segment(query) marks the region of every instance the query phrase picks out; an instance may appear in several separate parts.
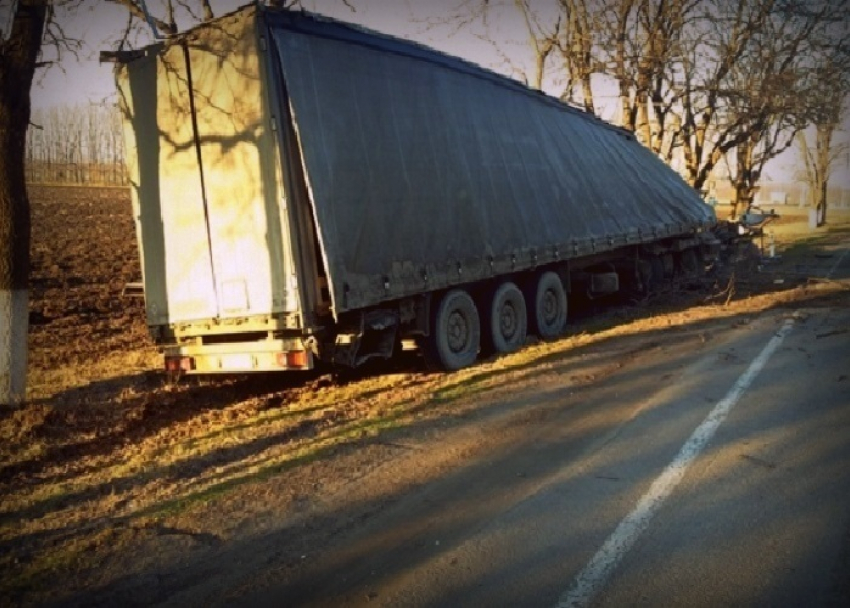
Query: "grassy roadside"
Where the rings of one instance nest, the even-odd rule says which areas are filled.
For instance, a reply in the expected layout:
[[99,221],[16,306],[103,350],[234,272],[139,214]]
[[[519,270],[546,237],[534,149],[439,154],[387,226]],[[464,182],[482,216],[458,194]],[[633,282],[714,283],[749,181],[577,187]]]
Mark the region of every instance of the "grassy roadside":
[[804,227],[788,222],[782,226],[781,262],[750,278],[733,300],[705,303],[705,294],[687,294],[673,304],[619,310],[580,322],[569,336],[555,342],[531,344],[519,352],[452,374],[427,374],[414,364],[341,382],[314,374],[280,378],[220,378],[169,384],[157,370],[160,358],[147,346],[110,352],[97,361],[71,362],[62,368],[36,367],[32,381],[43,394],[26,408],[0,415],[0,594],[14,602],[29,602],[61,580],[97,566],[108,556],[136,547],[144,533],[165,527],[182,514],[199,507],[214,512],[218,500],[250,489],[270,479],[373,441],[387,440],[400,432],[414,432],[476,412],[476,399],[524,382],[546,368],[550,361],[578,348],[593,348],[613,338],[633,335],[649,329],[766,310],[777,305],[846,292],[847,284],[819,285],[817,290],[806,289],[807,277],[798,268],[832,261],[817,257],[850,238],[850,222],[838,223],[813,235]]

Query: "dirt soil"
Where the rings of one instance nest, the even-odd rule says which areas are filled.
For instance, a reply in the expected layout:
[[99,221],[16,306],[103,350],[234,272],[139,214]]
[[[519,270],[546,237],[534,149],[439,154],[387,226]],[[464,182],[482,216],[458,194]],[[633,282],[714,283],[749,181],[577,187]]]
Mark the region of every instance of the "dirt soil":
[[[829,229],[808,230],[803,213],[790,213],[774,226],[777,260],[743,256],[706,280],[684,284],[644,301],[576,304],[567,337],[546,344],[531,339],[522,351],[451,374],[429,373],[415,354],[340,377],[322,373],[193,379],[172,383],[160,370],[162,362],[146,331],[142,300],[121,295],[126,282],[141,280],[128,191],[119,189],[34,187],[28,406],[0,413],[0,602],[9,605],[147,605],[170,600],[195,602],[215,590],[204,581],[232,580],[234,590],[259,560],[272,561],[280,578],[311,553],[321,552],[335,536],[369,518],[398,496],[464,461],[485,454],[488,446],[520,430],[534,386],[556,375],[590,390],[649,346],[642,334],[650,329],[671,328],[660,339],[677,340],[676,329],[694,324],[729,324],[787,305],[848,305],[848,280],[825,280],[842,247],[850,245],[850,212],[834,212]],[[223,555],[236,564],[225,573],[220,568]]]

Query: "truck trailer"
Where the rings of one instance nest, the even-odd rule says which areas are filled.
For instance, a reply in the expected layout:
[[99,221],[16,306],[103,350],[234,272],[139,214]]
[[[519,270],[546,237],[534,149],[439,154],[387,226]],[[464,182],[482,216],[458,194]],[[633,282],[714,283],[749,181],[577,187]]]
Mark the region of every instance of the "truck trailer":
[[626,289],[640,291],[675,275],[702,271],[716,216],[695,190],[629,132],[482,67],[418,44],[306,12],[272,8],[257,2],[141,49],[113,53],[141,263],[147,323],[170,372],[193,374],[312,369],[318,362],[354,367],[373,357],[390,357],[401,348],[419,348],[431,364],[451,371],[469,365],[481,354],[519,349],[530,332],[549,340],[564,332],[570,295],[579,291],[594,297]]

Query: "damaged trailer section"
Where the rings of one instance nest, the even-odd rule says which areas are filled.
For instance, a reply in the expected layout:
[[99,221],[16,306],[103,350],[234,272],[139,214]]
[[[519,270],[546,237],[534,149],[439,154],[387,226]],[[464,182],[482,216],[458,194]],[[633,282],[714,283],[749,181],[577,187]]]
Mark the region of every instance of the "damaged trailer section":
[[[389,356],[402,340],[415,339],[438,365],[454,369],[472,362],[480,349],[505,350],[506,313],[513,315],[515,331],[535,330],[548,338],[562,328],[571,281],[590,272],[590,285],[616,291],[623,266],[650,277],[655,266],[681,265],[680,258],[698,256],[716,217],[694,190],[628,132],[478,66],[416,44],[310,14],[252,5],[147,49],[119,57],[118,76],[145,285],[148,322],[174,368],[189,372],[311,367],[315,358],[351,365],[375,355]],[[554,328],[546,319],[554,305]]]
[[504,272],[684,233],[714,223],[713,212],[681,178],[627,132],[471,64],[393,39],[375,36],[344,25],[305,18],[297,13],[282,13],[268,17],[292,108],[336,309],[341,312],[396,297]]

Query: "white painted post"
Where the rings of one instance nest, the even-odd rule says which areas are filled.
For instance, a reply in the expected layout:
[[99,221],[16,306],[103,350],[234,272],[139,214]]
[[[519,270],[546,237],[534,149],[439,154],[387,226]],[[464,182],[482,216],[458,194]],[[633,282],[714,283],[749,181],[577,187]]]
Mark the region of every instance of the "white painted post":
[[28,290],[0,290],[0,405],[18,406],[24,402],[26,394],[28,305]]

